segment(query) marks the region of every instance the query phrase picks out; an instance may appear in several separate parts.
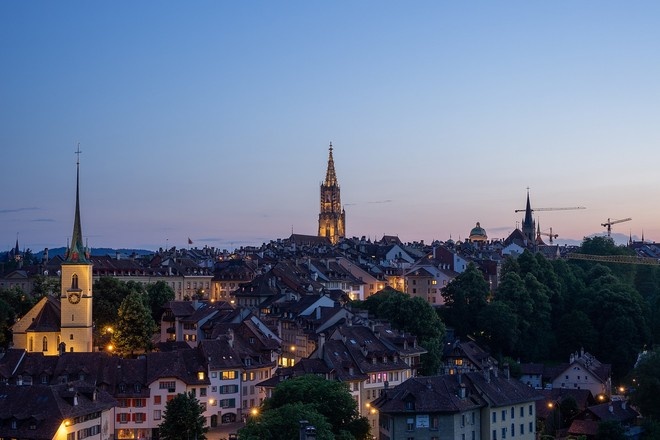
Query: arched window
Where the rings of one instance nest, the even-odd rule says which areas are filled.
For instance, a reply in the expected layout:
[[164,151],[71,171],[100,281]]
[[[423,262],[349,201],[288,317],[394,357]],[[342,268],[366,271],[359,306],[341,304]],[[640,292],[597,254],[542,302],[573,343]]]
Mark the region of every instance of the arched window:
[[33,342],[33,337],[30,337],[29,340],[29,344],[28,351],[32,352],[33,350],[33,346],[34,340]]
[[72,276],[71,285],[71,289],[78,289],[78,278],[77,274],[73,274]]
[[61,342],[61,337],[59,334],[57,337],[57,347],[59,347]]
[[43,352],[47,352],[48,350],[48,343],[47,338],[48,337],[44,336],[42,342],[42,350]]

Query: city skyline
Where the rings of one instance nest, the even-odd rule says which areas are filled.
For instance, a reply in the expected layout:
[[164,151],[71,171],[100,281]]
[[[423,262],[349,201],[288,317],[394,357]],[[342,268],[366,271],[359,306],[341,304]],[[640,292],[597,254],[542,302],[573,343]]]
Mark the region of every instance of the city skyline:
[[659,210],[654,204],[660,176],[643,166],[658,158],[660,102],[660,60],[655,56],[660,38],[654,19],[660,11],[657,3],[582,2],[457,4],[425,1],[412,4],[377,2],[311,4],[302,2],[241,4],[204,2],[183,5],[175,2],[90,4],[84,2],[48,3],[1,2],[0,7],[0,103],[0,142],[5,159],[1,176],[4,192],[0,215],[0,252],[11,249],[17,239],[22,250],[64,247],[72,232],[75,197],[75,149],[81,143],[80,194],[83,234],[90,247],[158,249],[167,246],[213,246],[221,249],[260,244],[295,233],[317,235],[320,185],[325,175],[328,144],[332,142],[348,237],[397,235],[404,241],[465,239],[478,221],[491,238],[504,238],[522,221],[528,187],[533,208],[584,206],[585,210],[534,213],[542,230],[553,229],[559,243],[579,243],[585,235],[604,234],[603,221],[632,217],[632,221],[612,226],[618,243],[631,236],[655,242],[660,237]]

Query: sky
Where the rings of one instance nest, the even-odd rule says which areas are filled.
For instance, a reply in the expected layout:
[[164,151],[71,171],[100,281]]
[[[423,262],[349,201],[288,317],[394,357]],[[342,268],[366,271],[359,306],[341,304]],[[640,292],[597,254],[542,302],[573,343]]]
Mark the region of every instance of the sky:
[[194,1],[0,1],[0,146],[1,150],[0,251],[10,250],[16,243],[33,251],[64,246],[72,232],[75,201],[76,149],[80,144],[80,197],[83,234],[91,247],[158,249],[167,246],[212,246],[223,249],[259,244],[295,233],[317,234],[320,184],[325,176],[330,141],[346,214],[346,235],[373,239],[396,234],[404,241],[463,239],[478,221],[491,238],[504,238],[522,221],[528,187],[532,208],[587,207],[583,210],[534,212],[542,230],[559,234],[558,243],[579,243],[583,237],[603,233],[606,219],[633,219],[613,226],[614,237],[660,241],[659,173],[660,143],[660,3],[656,1],[414,1]]

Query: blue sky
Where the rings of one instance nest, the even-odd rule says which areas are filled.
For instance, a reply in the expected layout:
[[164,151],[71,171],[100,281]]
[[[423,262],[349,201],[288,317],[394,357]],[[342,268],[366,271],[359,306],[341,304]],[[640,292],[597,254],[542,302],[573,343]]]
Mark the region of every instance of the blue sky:
[[533,207],[586,206],[586,210],[536,213],[541,225],[568,241],[603,232],[602,221],[630,217],[634,220],[614,226],[616,233],[660,241],[658,217],[660,118],[660,4],[656,2],[563,1],[545,2],[348,1],[326,2],[173,2],[4,1],[0,3],[0,140],[2,151],[0,222],[0,250],[10,249],[18,235],[21,246],[35,250],[63,246],[71,234],[74,204],[76,144],[81,143],[81,197],[83,232],[92,247],[135,247],[184,246],[189,236],[195,244],[229,248],[286,237],[292,232],[315,235],[319,208],[319,185],[325,174],[328,142],[332,141],[349,236],[399,235],[404,241],[464,238],[478,220],[492,238],[504,238],[521,220],[528,186]]

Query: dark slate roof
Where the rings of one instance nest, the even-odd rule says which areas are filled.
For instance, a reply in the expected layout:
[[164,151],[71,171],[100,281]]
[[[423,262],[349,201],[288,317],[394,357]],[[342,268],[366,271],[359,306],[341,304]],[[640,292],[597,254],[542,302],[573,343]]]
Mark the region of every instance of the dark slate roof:
[[199,351],[192,349],[163,353],[154,352],[146,354],[146,382],[150,384],[162,378],[170,377],[179,379],[190,385],[206,385],[210,384],[209,379],[205,373],[204,379],[198,379],[198,372],[203,371],[207,371],[206,363]]
[[510,379],[506,377],[501,373],[495,375],[497,369],[480,372],[465,373],[466,379],[470,381],[475,388],[481,392],[483,397],[487,399],[495,407],[510,405],[539,400],[544,398],[538,391],[524,384],[516,379]]
[[10,348],[0,355],[0,377],[7,379],[13,376],[15,371],[25,356],[27,351],[20,349],[12,349]]
[[588,408],[587,411],[594,415],[599,421],[613,421],[627,423],[635,420],[640,414],[630,406],[627,401],[610,401],[612,402],[596,405]]
[[[83,386],[60,385],[56,386],[38,385],[27,386],[5,385],[0,384],[0,438],[21,438],[39,440],[49,440],[55,437],[63,419],[81,416],[113,407],[117,402],[108,394],[102,391],[98,392],[96,400],[93,400],[93,389]],[[17,429],[11,429],[11,420],[17,421]],[[77,396],[78,405],[73,405],[73,395]],[[37,429],[29,429],[32,424]]]
[[542,376],[544,371],[544,365],[540,363],[521,363],[520,366],[521,374],[526,375],[535,375]]
[[200,341],[199,348],[202,354],[207,360],[210,369],[215,370],[238,368],[242,368],[242,362],[239,354],[229,343],[227,337],[223,335],[214,340],[204,340]]
[[[461,382],[461,375],[444,375],[440,376],[420,377],[411,378],[394,388],[386,391],[372,403],[381,413],[427,412],[432,413],[458,413],[486,406],[486,402],[476,393],[466,387],[466,393],[464,398],[460,397]],[[412,402],[413,410],[406,409],[407,402]]]
[[341,340],[328,340],[323,347],[323,359],[327,364],[329,368],[333,369],[338,380],[343,382],[352,381],[360,381],[365,380],[368,376],[361,371]]
[[26,330],[26,332],[60,332],[61,316],[61,303],[53,297],[49,296],[41,309],[30,325]]

